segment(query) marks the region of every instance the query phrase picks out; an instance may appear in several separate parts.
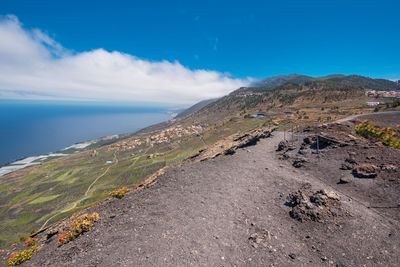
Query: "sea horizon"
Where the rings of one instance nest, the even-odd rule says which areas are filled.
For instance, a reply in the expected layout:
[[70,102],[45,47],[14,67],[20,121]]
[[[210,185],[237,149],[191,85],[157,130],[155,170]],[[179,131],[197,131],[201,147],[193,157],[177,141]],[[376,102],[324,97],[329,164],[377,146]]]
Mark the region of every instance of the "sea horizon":
[[151,106],[141,106],[135,103],[80,102],[66,101],[11,100],[2,99],[0,103],[0,125],[5,126],[0,128],[0,168],[24,159],[58,152],[70,146],[114,135],[131,134],[141,129],[151,125],[172,119],[174,115],[169,107]]

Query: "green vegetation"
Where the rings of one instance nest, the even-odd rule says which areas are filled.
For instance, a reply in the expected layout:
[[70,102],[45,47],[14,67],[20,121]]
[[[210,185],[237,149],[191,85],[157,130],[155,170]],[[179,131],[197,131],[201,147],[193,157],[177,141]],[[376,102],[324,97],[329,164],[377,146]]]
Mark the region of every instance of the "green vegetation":
[[110,192],[109,191],[109,196],[112,197],[114,197],[120,199],[125,196],[125,194],[129,192],[130,190],[129,188],[125,186],[126,187],[119,188],[121,189],[114,190]]
[[400,142],[397,138],[396,140],[395,137],[400,137],[400,134],[392,128],[390,127],[380,129],[380,128],[375,127],[367,120],[362,123],[357,125],[355,129],[358,134],[364,137],[375,141],[379,141],[388,146],[394,147],[400,149]]
[[32,248],[16,253],[12,253],[8,261],[8,266],[13,266],[21,264],[34,256],[38,250],[39,249],[37,245],[33,245]]
[[30,202],[29,204],[36,204],[46,202],[54,199],[58,197],[59,196],[61,195],[59,194],[55,195],[52,195],[48,196],[40,197]]
[[25,243],[28,247],[32,247],[32,246],[36,245],[37,241],[38,241],[37,238],[30,238],[26,240]]

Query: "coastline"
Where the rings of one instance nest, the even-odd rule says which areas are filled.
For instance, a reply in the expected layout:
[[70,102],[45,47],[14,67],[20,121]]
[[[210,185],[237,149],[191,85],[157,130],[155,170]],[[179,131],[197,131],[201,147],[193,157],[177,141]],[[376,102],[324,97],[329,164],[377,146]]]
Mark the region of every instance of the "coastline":
[[74,153],[86,150],[90,145],[95,144],[105,137],[103,138],[84,142],[80,142],[62,149],[58,151],[54,152],[48,152],[50,153],[34,156],[27,156],[7,164],[0,166],[0,177],[7,174],[23,168],[35,165],[38,165],[49,160],[61,157],[67,156]]
[[18,170],[34,165],[38,165],[53,159],[62,157],[67,156],[72,154],[90,149],[92,149],[108,144],[112,143],[131,134],[114,134],[116,135],[106,136],[97,139],[81,142],[76,143],[67,147],[61,149],[55,152],[51,152],[44,154],[24,157],[16,160],[10,163],[4,165],[0,165],[0,177]]
[[105,145],[130,135],[139,133],[143,130],[156,125],[163,124],[167,123],[172,120],[177,113],[170,111],[164,112],[171,118],[157,123],[152,123],[135,131],[128,133],[115,134],[101,137],[85,141],[79,141],[71,145],[58,150],[57,151],[34,155],[30,155],[18,158],[14,160],[1,165],[0,166],[0,177],[18,170],[31,166],[40,164],[56,158],[67,156],[72,154],[86,150],[91,149]]

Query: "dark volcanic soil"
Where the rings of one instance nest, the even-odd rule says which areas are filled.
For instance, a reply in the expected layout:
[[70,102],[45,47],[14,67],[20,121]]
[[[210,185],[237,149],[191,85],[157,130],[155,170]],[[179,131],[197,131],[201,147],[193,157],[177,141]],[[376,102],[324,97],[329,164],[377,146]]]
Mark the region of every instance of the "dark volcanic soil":
[[[321,129],[305,133],[296,145],[296,149],[286,152],[287,157],[281,157],[285,150],[276,153],[277,144],[283,139],[283,133],[275,132],[272,137],[260,141],[257,145],[239,150],[235,154],[195,163],[188,163],[180,167],[170,169],[158,178],[156,184],[143,190],[132,192],[120,200],[115,199],[92,210],[99,212],[100,218],[92,231],[74,241],[60,247],[56,246],[57,236],[53,237],[44,245],[36,256],[23,265],[30,266],[253,266],[398,266],[400,261],[399,184],[399,170],[386,179],[385,172],[380,170],[375,179],[352,178],[349,184],[338,183],[340,178],[351,174],[351,170],[339,170],[350,152],[357,163],[368,162],[367,157],[375,156],[376,165],[386,162],[399,166],[400,152],[383,146],[372,148],[361,141],[341,147],[337,145],[329,146],[318,155],[312,154],[313,148],[306,148],[303,155],[298,155],[298,149],[306,136],[318,133]],[[306,181],[312,186],[311,198],[318,212],[319,200],[334,199],[336,204],[339,195],[341,215],[329,214],[321,221],[293,219],[290,214],[293,205],[287,202],[290,194],[299,190]],[[297,158],[298,164],[294,168],[293,163]],[[334,128],[326,132],[337,133]]]

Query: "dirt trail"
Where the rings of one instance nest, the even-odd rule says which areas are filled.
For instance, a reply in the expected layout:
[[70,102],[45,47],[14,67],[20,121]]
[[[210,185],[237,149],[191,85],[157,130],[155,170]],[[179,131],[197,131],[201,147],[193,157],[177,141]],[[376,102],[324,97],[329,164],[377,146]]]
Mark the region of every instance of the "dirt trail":
[[388,112],[370,113],[358,114],[349,116],[345,118],[340,119],[334,122],[338,123],[342,123],[345,122],[359,118],[363,118],[368,119],[368,117],[373,117],[377,115],[383,115],[384,117],[393,116],[398,116],[400,115],[400,111],[388,111]]
[[46,226],[50,220],[51,220],[60,214],[71,210],[75,208],[78,204],[79,203],[87,196],[91,189],[98,180],[108,173],[108,172],[112,166],[116,166],[118,163],[118,159],[116,153],[117,153],[116,151],[113,155],[114,164],[111,165],[107,167],[108,168],[91,183],[82,197],[76,201],[72,203],[65,209],[55,214],[46,220],[44,224],[42,225],[38,231],[42,231]]
[[[260,141],[256,146],[240,149],[233,155],[195,163],[187,163],[180,167],[169,169],[157,179],[157,183],[149,188],[131,193],[120,200],[116,199],[95,209],[101,216],[94,229],[80,238],[57,249],[55,237],[40,250],[39,254],[24,264],[30,266],[377,266],[397,266],[400,259],[399,223],[378,213],[341,194],[339,190],[324,183],[321,177],[316,177],[306,169],[296,169],[287,161],[279,160],[275,151],[278,144],[283,138],[283,133],[275,132],[272,137]],[[352,215],[329,223],[306,222],[302,223],[293,219],[289,215],[290,207],[285,205],[287,195],[298,189],[303,182],[309,182],[316,189],[334,189],[342,198],[343,208]]]

